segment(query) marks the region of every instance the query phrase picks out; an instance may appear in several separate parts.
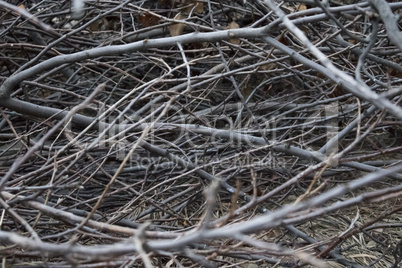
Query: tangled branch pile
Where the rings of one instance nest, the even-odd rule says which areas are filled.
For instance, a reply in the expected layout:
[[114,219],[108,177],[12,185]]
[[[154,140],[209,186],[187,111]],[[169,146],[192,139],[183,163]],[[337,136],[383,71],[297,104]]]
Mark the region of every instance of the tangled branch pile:
[[400,105],[402,88],[402,36],[397,13],[402,10],[402,2],[378,0],[360,1],[197,1],[192,0],[148,1],[0,1],[1,11],[0,161],[1,253],[5,267],[135,267],[254,267],[276,265],[284,267],[397,267],[402,257],[401,195],[402,109]]

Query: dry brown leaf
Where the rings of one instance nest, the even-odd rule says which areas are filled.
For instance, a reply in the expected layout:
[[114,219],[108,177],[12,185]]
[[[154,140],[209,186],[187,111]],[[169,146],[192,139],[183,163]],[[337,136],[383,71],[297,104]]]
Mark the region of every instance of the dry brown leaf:
[[287,31],[285,29],[276,39],[281,43],[285,45],[289,45],[288,40],[287,42],[286,35],[285,37]]
[[152,26],[157,25],[159,21],[159,17],[153,14],[147,12],[143,12],[138,15],[138,20],[144,29],[145,28]]
[[[388,75],[400,78],[402,78],[402,72],[392,67],[390,67],[387,72],[388,74]],[[397,64],[399,63],[399,59],[394,59],[393,62]]]
[[294,6],[296,5],[290,4],[285,4],[281,6],[289,11],[288,12],[292,13],[300,11],[307,10],[308,8],[305,4],[301,4]]
[[204,2],[199,2],[195,0],[187,0],[185,1],[178,1],[181,3],[177,5],[180,6],[186,6],[186,9],[185,7],[184,12],[188,14],[192,12],[193,11],[197,13],[203,13],[204,8],[203,3]]
[[234,21],[233,21],[225,28],[228,29],[236,29],[240,28],[238,24]]
[[297,9],[298,11],[307,10],[307,8],[305,4],[299,4],[298,8]]
[[390,75],[398,78],[402,78],[402,72],[401,72],[394,68],[390,67],[387,72]]
[[[237,29],[241,27],[234,21],[233,21],[226,27],[225,28],[226,30],[233,29]],[[233,39],[229,39],[228,41],[233,44],[238,45],[240,44],[240,40],[236,38],[231,38]]]
[[[185,27],[185,24],[183,23],[175,23],[171,25],[170,24],[169,29],[171,36],[178,36],[182,34]],[[183,14],[179,13],[175,16],[174,20],[182,20],[186,18]]]
[[273,69],[277,68],[277,64],[275,63],[267,63],[269,64],[265,64],[261,66],[260,67],[261,70],[264,71],[275,70]]
[[203,13],[204,8],[203,3],[204,2],[196,2],[195,12],[199,13]]
[[86,28],[92,32],[95,32],[107,30],[109,26],[109,23],[107,19],[106,18],[102,18],[102,19],[95,21]]
[[244,99],[247,99],[251,94],[254,90],[254,88],[253,88],[248,85],[245,86],[240,90],[242,95]]

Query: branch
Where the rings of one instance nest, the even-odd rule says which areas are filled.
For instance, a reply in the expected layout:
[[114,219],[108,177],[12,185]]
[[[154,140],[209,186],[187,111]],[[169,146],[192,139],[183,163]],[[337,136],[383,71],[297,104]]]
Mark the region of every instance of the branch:
[[385,25],[388,34],[387,35],[388,37],[399,49],[402,53],[402,33],[399,29],[398,25],[398,21],[400,18],[400,16],[394,14],[391,9],[389,4],[384,0],[369,0],[369,2],[373,7],[379,14],[381,18]]

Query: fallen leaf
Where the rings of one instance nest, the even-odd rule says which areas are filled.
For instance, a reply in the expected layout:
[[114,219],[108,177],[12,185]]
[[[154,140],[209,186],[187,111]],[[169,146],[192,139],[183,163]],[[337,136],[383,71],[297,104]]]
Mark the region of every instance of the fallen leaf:
[[[171,36],[178,36],[182,34],[185,27],[185,24],[183,23],[175,23],[171,25],[170,24],[169,29]],[[185,16],[183,14],[179,13],[175,16],[174,20],[181,20],[185,19]]]
[[183,1],[176,1],[176,5],[179,6],[185,6],[184,12],[188,14],[189,14],[193,11],[197,13],[203,13],[204,8],[203,3],[195,0],[187,0]]
[[143,12],[138,15],[138,20],[144,29],[145,28],[152,26],[157,25],[159,21],[159,17],[153,14],[147,12]]
[[196,5],[195,12],[199,13],[203,13],[204,9],[203,4],[203,2],[196,2]]
[[[226,30],[233,29],[237,29],[241,27],[234,21],[233,21],[226,27],[225,28]],[[238,45],[240,44],[240,40],[236,38],[231,38],[233,39],[229,39],[228,41],[233,44]]]
[[307,8],[305,4],[299,4],[298,8],[297,9],[298,11],[307,10]]

